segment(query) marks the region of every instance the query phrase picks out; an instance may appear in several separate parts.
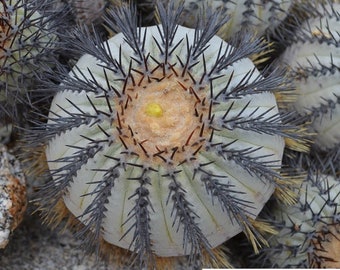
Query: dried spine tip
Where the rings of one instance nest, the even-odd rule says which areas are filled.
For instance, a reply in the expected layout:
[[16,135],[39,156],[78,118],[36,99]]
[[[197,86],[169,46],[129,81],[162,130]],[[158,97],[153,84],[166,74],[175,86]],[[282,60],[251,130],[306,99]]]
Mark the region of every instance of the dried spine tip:
[[102,239],[107,242],[132,252],[135,256],[132,264],[141,267],[153,267],[156,257],[187,256],[190,263],[206,263],[205,254],[216,260],[213,249],[243,230],[255,244],[259,235],[252,221],[276,188],[281,188],[279,172],[284,145],[284,138],[293,136],[289,131],[291,127],[279,112],[274,93],[277,87],[282,88],[282,80],[266,80],[246,57],[260,50],[262,44],[245,36],[238,47],[234,48],[215,35],[226,20],[217,22],[214,14],[205,19],[206,24],[196,29],[185,28],[176,24],[183,8],[175,9],[172,1],[168,8],[158,4],[161,25],[144,28],[138,28],[134,7],[124,6],[111,12],[107,24],[112,30],[122,32],[105,42],[101,42],[98,36],[91,37],[78,32],[71,44],[85,53],[69,74],[62,74],[62,82],[59,86],[51,106],[47,124],[41,125],[42,130],[36,129],[36,141],[46,143],[46,154],[52,179],[42,190],[40,202],[42,210],[59,206],[62,199],[68,210],[85,226],[78,234],[88,246],[96,245]]
[[269,238],[270,248],[263,249],[262,253],[258,260],[262,265],[268,262],[271,267],[288,268],[338,268],[340,265],[340,257],[338,251],[340,243],[339,223],[340,219],[339,212],[339,195],[340,189],[339,180],[327,175],[311,175],[305,181],[299,190],[299,197],[298,201],[295,205],[291,206],[280,205],[276,204],[271,211],[270,219],[280,233]]
[[312,122],[313,131],[317,133],[315,140],[315,145],[323,150],[332,149],[340,143],[339,127],[340,107],[340,19],[339,13],[340,11],[340,3],[330,3],[313,7],[318,10],[319,16],[309,19],[302,25],[293,38],[294,42],[284,52],[283,59],[292,69],[292,75],[295,79],[295,83],[299,96],[297,100],[294,104],[294,109],[300,113],[308,116],[306,119]]
[[[229,18],[227,23],[223,27],[219,34],[224,39],[230,40],[239,32],[243,30],[251,31],[259,35],[263,35],[265,31],[272,30],[287,16],[287,13],[291,6],[293,1],[279,0],[269,0],[271,1],[255,0],[250,1],[248,0],[237,1],[227,0],[210,0],[206,1],[184,0],[184,10],[182,14],[180,24],[192,28],[196,27],[204,14],[204,12],[210,13],[211,12],[218,12],[225,17]],[[168,3],[170,0],[162,0],[160,1]],[[178,0],[176,2],[180,4],[181,0]]]
[[19,162],[15,157],[7,152],[7,148],[3,145],[0,144],[0,249],[5,248],[9,240],[10,233],[18,226],[22,219],[25,211],[27,202],[26,199],[26,186],[25,188],[26,181],[25,177],[21,170]]

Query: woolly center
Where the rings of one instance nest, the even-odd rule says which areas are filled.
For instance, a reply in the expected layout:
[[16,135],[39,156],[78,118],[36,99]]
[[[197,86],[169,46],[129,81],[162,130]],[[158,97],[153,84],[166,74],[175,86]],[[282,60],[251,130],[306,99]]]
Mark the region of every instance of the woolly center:
[[153,80],[144,84],[138,85],[131,85],[127,87],[125,92],[126,97],[124,102],[120,102],[119,116],[117,125],[120,132],[120,138],[126,148],[143,157],[147,158],[153,162],[170,161],[178,163],[193,155],[202,145],[208,131],[204,124],[204,120],[207,118],[208,106],[206,100],[206,91],[202,90],[195,91],[191,85],[191,78],[179,78],[175,76],[168,76],[164,79]]

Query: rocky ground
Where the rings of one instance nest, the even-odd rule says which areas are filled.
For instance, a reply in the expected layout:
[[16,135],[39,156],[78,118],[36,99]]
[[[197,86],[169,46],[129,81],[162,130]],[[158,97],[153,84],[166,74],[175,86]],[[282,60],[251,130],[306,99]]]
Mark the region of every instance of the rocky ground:
[[78,243],[67,230],[63,233],[58,233],[49,229],[46,225],[43,225],[38,214],[33,214],[32,209],[28,209],[24,220],[18,228],[14,232],[7,247],[3,250],[0,250],[0,269],[5,270],[12,270],[16,269],[27,270],[84,270],[91,269],[106,270],[115,269],[112,265],[108,265],[103,262],[96,262],[95,256],[84,256],[84,251],[77,247]]

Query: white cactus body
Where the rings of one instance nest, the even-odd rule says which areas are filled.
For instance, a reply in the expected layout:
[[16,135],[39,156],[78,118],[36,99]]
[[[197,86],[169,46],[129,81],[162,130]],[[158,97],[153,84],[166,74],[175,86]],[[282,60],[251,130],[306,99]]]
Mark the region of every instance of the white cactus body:
[[[208,168],[213,174],[223,176],[221,183],[234,185],[234,190],[243,194],[234,196],[252,203],[243,209],[251,216],[255,217],[272,194],[274,186],[249,173],[234,162],[224,160],[214,153],[202,150],[193,164],[176,165],[173,169],[181,171],[177,175],[178,181],[188,194],[188,202],[197,216],[197,224],[213,248],[243,230],[239,224],[224,211],[217,201],[213,202],[204,185],[198,178],[204,174],[198,173],[194,176],[194,166],[214,161]],[[183,246],[183,230],[171,225],[174,221],[171,204],[167,202],[168,198],[170,180],[163,176],[169,169],[169,165],[155,163],[135,157],[124,157],[124,162],[151,166],[157,171],[148,173],[150,180],[150,203],[152,207],[150,214],[150,225],[152,246],[157,256],[169,256],[188,255],[190,249]],[[125,223],[136,202],[130,198],[141,183],[126,179],[137,178],[143,170],[132,167],[123,168],[119,169],[119,177],[111,191],[106,207],[107,211],[103,223],[103,236],[106,241],[132,251],[133,233],[123,236],[135,221],[131,219]],[[113,161],[105,156],[119,157],[124,150],[124,145],[120,142],[116,127],[110,125],[109,118],[100,124],[112,137],[113,143],[110,147],[104,144],[100,152],[80,168],[67,190],[64,200],[66,205],[75,216],[81,216],[95,197],[89,195],[97,186],[89,183],[102,180],[105,173],[94,170],[108,168]],[[238,140],[231,146],[235,149],[263,147],[254,156],[271,155],[266,160],[275,160],[272,165],[280,166],[284,143],[281,137],[251,132],[235,130],[216,131],[212,144],[223,142],[227,143]],[[83,125],[61,134],[51,141],[46,152],[47,160],[54,161],[66,156],[72,156],[77,150],[68,146],[84,148],[90,143],[83,136],[96,140],[103,140],[103,132],[96,126]],[[56,114],[63,117],[81,110],[92,115],[96,113],[87,98],[91,99],[97,110],[107,110],[107,104],[96,95],[83,92],[76,93],[67,90],[57,94],[52,104],[50,117]],[[278,113],[274,95],[268,92],[251,95],[235,100],[229,116],[239,115],[249,101],[249,106],[242,112],[242,116],[256,117],[272,107],[275,108],[265,116],[270,117]],[[79,76],[83,75],[88,78],[92,76],[105,87],[105,70],[94,56],[84,55],[73,70]],[[234,71],[234,75],[230,85],[230,90],[254,67],[250,60],[244,59],[222,72],[224,78]],[[122,46],[122,57],[128,66],[132,54],[131,49],[125,44],[123,34],[118,34],[107,42],[112,53],[119,52],[119,46]],[[222,50],[232,50],[226,43],[217,37],[210,40],[210,46],[205,52],[206,66],[208,70],[216,60],[214,44],[222,44]],[[141,31],[147,30],[145,45],[147,52],[157,58],[157,49],[154,39],[160,39],[157,27],[150,27]],[[178,27],[174,44],[187,37],[190,45],[193,41],[194,31],[183,27]],[[232,102],[222,102],[213,108],[216,120],[222,118]],[[186,115],[179,114],[172,120],[176,126],[185,121]],[[195,68],[194,74],[197,78],[203,74],[204,69],[200,62]],[[186,46],[178,46],[174,54],[184,58]],[[214,94],[219,92],[224,85],[219,78],[214,84]],[[59,162],[49,162],[51,171],[61,168],[63,164]],[[205,89],[201,95],[209,100],[209,92]],[[187,135],[183,125],[184,131],[176,130],[182,137]],[[260,75],[256,70],[250,82]],[[114,77],[110,78],[110,82],[118,87]],[[86,224],[87,215],[79,219]],[[112,108],[119,110],[112,99]],[[167,121],[166,117],[160,117],[159,122]],[[202,148],[210,147],[206,141]],[[183,112],[192,115],[194,108],[189,112]],[[143,96],[143,89],[137,94]],[[158,57],[157,61],[163,61],[162,57]],[[166,94],[161,94],[161,98],[166,98]],[[185,108],[176,107],[181,111]],[[179,103],[171,106],[181,106]],[[112,118],[117,113],[113,111]],[[151,65],[151,69],[157,67]]]
[[[198,21],[202,14],[200,14],[202,8],[206,9],[210,7],[213,12],[222,11],[229,19],[226,25],[219,34],[228,40],[234,36],[242,29],[246,28],[261,36],[265,31],[274,29],[286,16],[289,9],[292,5],[292,1],[279,0],[269,1],[258,0],[252,1],[235,1],[229,0],[225,1],[219,0],[210,0],[206,1],[198,0],[194,1],[190,0],[184,0],[184,10],[182,18],[183,24],[188,27],[195,28]],[[162,0],[166,2],[169,0]]]
[[339,15],[332,13],[332,9],[336,12],[340,12],[340,4],[334,3],[331,10],[330,4],[325,7],[325,13],[323,17],[310,19],[300,28],[304,29],[302,36],[303,40],[295,42],[286,50],[283,56],[283,60],[290,65],[296,74],[296,78],[295,82],[299,96],[293,107],[302,114],[314,114],[312,126],[317,133],[316,141],[316,145],[323,150],[332,148],[340,144],[340,139],[339,131],[340,127],[339,115],[340,105],[340,75],[339,71],[340,63],[340,24]]

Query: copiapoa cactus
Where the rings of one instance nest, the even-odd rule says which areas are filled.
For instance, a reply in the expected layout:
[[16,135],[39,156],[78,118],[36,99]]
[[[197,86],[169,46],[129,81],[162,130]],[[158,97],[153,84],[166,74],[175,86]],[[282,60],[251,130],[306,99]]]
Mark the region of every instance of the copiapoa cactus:
[[41,71],[39,63],[50,63],[53,53],[49,50],[53,45],[55,38],[53,32],[49,27],[49,21],[47,17],[42,17],[38,11],[34,1],[24,0],[1,0],[0,3],[0,94],[0,116],[2,120],[5,117],[16,118],[19,110],[23,111],[26,104],[29,104],[29,95],[28,90],[32,85],[35,73]]
[[[229,40],[239,32],[243,30],[247,30],[252,32],[257,35],[262,35],[267,31],[273,30],[286,16],[288,11],[292,5],[294,1],[278,0],[251,0],[253,1],[245,0],[240,1],[224,0],[210,0],[206,1],[200,0],[184,0],[186,1],[177,0],[177,3],[184,2],[184,10],[181,17],[181,23],[185,26],[195,28],[198,18],[202,17],[207,10],[210,10],[214,12],[219,11],[229,18],[228,22],[223,26],[219,34],[224,39]],[[160,0],[164,2],[169,2],[169,0]]]
[[289,45],[284,52],[281,60],[289,65],[291,69],[290,73],[294,80],[298,96],[296,101],[292,106],[291,110],[297,110],[310,126],[311,132],[315,134],[313,141],[314,143],[309,159],[320,161],[313,165],[324,171],[327,167],[328,172],[339,176],[340,168],[340,152],[339,154],[340,144],[339,120],[340,112],[340,21],[340,3],[332,1],[325,1],[322,5],[318,0],[307,5],[311,15],[309,19],[303,20],[295,32],[290,34],[287,38]]
[[340,224],[339,207],[340,181],[331,176],[322,174],[318,175],[310,174],[298,190],[299,198],[295,205],[289,206],[275,203],[271,205],[270,216],[269,218],[279,232],[277,235],[272,235],[268,240],[270,244],[270,248],[264,248],[257,260],[257,267],[262,266],[266,266],[284,268],[339,268],[340,264],[339,248],[340,244],[339,237],[339,228]]
[[133,257],[128,263],[139,268],[163,268],[176,262],[176,258],[187,259],[190,266],[228,266],[227,256],[218,248],[228,239],[241,232],[245,233],[254,246],[265,244],[258,230],[267,228],[254,220],[274,191],[282,198],[290,198],[289,181],[281,173],[281,161],[286,139],[296,140],[296,127],[290,123],[290,114],[279,113],[276,97],[289,88],[282,71],[275,69],[264,77],[247,57],[264,49],[261,41],[248,34],[241,36],[235,48],[215,35],[227,20],[222,13],[210,13],[193,30],[177,24],[184,7],[170,2],[168,6],[157,5],[161,24],[149,27],[138,27],[136,9],[126,5],[111,11],[106,23],[109,29],[117,34],[105,41],[88,33],[75,32],[68,45],[84,54],[69,73],[61,69],[52,75],[54,81],[46,82],[46,89],[55,93],[47,119],[31,131],[32,145],[43,144],[51,178],[41,190],[38,202],[46,220],[53,224],[68,216],[78,224],[76,234],[88,248],[100,251],[100,246],[110,245],[116,260],[125,265],[127,254]]

